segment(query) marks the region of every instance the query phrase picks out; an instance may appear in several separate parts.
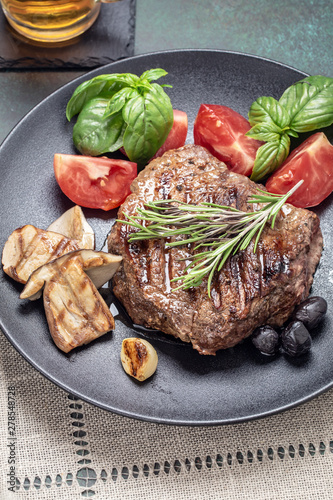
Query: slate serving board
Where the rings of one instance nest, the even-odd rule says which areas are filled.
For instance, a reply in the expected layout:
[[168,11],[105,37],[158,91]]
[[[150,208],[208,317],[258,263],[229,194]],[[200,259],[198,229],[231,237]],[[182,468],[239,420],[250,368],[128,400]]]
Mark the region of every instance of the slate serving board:
[[92,27],[73,41],[57,45],[53,47],[39,45],[34,42],[28,43],[16,35],[0,9],[0,69],[24,69],[41,68],[45,69],[74,68],[94,68],[134,55],[135,10],[136,4],[135,0],[123,0],[116,3],[102,4],[100,14]]

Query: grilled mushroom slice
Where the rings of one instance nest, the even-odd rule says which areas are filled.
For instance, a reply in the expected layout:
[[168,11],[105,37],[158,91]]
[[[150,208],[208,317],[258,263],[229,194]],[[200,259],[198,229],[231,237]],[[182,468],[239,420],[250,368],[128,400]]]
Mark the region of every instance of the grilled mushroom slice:
[[95,249],[95,235],[93,230],[87,221],[80,206],[76,205],[65,212],[49,226],[47,230],[59,233],[78,242],[80,248],[91,249]]
[[26,225],[13,231],[6,242],[2,254],[2,262],[4,272],[17,281],[25,284],[33,271],[48,262],[69,252],[79,249],[80,247],[77,241],[66,237],[61,234],[54,232],[42,230],[32,225]]
[[22,299],[27,298],[34,300],[40,297],[44,288],[43,298],[45,311],[51,335],[58,348],[67,353],[74,348],[88,343],[106,333],[114,328],[114,320],[107,305],[96,288],[109,281],[118,268],[123,258],[103,252],[98,252],[91,250],[77,250],[44,265],[33,272],[20,296]]

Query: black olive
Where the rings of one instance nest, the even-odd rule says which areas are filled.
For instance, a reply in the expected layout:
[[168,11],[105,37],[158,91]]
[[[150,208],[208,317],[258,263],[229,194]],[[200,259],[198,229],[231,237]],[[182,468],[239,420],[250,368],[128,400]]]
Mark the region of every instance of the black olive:
[[309,332],[301,321],[293,321],[287,325],[287,327],[283,330],[281,335],[282,345],[286,353],[292,357],[296,357],[306,353],[311,349],[312,340]]
[[267,326],[262,326],[257,328],[253,333],[251,337],[252,342],[255,347],[263,354],[269,356],[273,356],[277,353],[279,346],[279,336],[277,332],[270,326],[266,325]]
[[327,309],[327,304],[326,300],[321,297],[314,296],[307,299],[300,304],[295,310],[293,314],[293,319],[300,321],[304,324],[307,329],[311,330],[317,327],[320,322],[326,313]]

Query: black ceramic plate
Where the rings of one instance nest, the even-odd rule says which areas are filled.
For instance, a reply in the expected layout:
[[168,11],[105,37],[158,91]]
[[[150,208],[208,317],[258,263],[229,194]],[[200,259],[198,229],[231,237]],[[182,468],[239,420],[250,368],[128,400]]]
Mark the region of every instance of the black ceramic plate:
[[[19,300],[20,286],[1,272],[0,291],[0,309],[1,327],[10,341],[25,358],[45,376],[72,394],[103,408],[123,415],[160,423],[199,425],[234,423],[264,416],[281,411],[301,403],[328,389],[333,384],[333,344],[330,314],[314,336],[312,352],[307,358],[293,361],[281,354],[276,360],[265,363],[256,357],[248,341],[229,350],[217,352],[216,357],[201,356],[190,347],[164,335],[134,331],[118,304],[111,306],[116,315],[115,331],[86,346],[66,355],[57,349],[50,338],[41,301],[34,303]],[[169,73],[163,82],[174,85],[168,91],[174,107],[187,111],[189,120],[188,142],[192,142],[192,127],[200,102],[219,103],[232,107],[245,116],[253,100],[262,95],[269,95],[278,98],[286,87],[305,76],[296,70],[274,62],[242,54],[218,51],[184,50],[145,55],[114,63],[93,72],[65,86],[45,99],[24,118],[0,147],[1,182],[0,189],[1,216],[0,231],[2,248],[8,236],[15,228],[28,223],[44,228],[72,205],[59,189],[53,175],[53,153],[74,153],[71,137],[72,123],[66,123],[65,112],[66,104],[77,84],[100,73],[129,72],[140,74],[149,68],[164,67]],[[157,372],[151,379],[141,384],[128,377],[121,367],[120,354],[122,338],[134,335],[142,335],[150,338],[158,353],[159,363]],[[331,221],[333,217],[332,200],[326,200],[319,209],[325,241],[325,250],[315,277],[312,294],[324,295],[332,312],[333,284]],[[101,211],[84,210],[97,235],[97,248],[101,249],[116,213],[105,213]]]

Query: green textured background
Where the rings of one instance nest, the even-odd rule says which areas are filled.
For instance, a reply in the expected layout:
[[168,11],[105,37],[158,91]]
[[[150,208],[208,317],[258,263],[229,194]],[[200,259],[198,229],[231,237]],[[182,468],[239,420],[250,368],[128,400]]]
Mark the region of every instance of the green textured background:
[[[268,58],[287,64],[309,74],[322,74],[333,77],[332,41],[333,29],[333,0],[306,0],[302,1],[268,0],[249,1],[245,0],[137,0],[136,19],[135,55],[160,50],[184,48],[215,48],[243,52]],[[0,73],[0,142],[26,112],[57,88],[83,73],[79,71],[18,71],[8,70]]]
[[333,25],[333,2],[325,0],[288,1],[284,0],[207,0],[196,1],[192,0],[137,0],[136,53],[140,53],[171,48],[214,48],[244,52],[276,60],[311,74],[326,74],[333,77],[332,45]]

